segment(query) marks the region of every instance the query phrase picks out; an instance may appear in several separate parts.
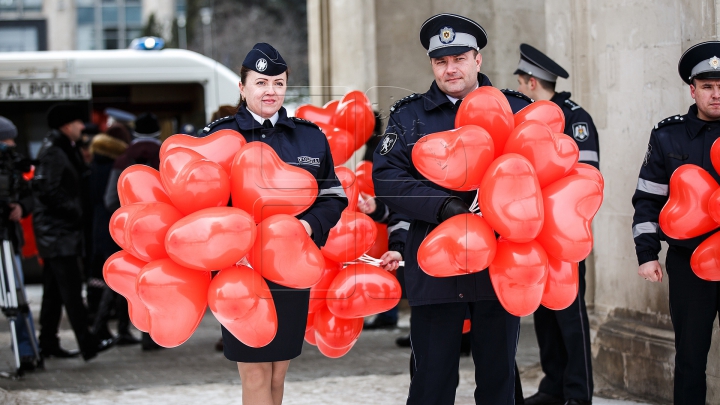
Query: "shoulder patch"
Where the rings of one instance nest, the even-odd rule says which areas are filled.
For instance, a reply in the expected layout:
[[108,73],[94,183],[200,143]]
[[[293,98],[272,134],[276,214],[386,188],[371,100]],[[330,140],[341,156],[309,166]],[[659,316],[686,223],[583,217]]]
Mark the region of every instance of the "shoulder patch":
[[395,111],[396,109],[402,105],[407,103],[410,101],[421,98],[422,95],[417,93],[413,93],[401,99],[394,103],[390,109],[391,113]]
[[530,103],[533,103],[534,101],[533,99],[522,93],[514,90],[508,89],[501,89],[500,91],[507,96],[511,96],[522,99]]
[[296,117],[290,117],[291,120],[297,123],[305,124],[313,127],[317,129],[322,131],[319,126],[311,121]]
[[380,155],[385,155],[392,150],[398,138],[397,134],[393,133],[390,133],[386,134],[382,142],[380,151]]
[[662,120],[655,125],[655,129],[659,129],[660,128],[668,125],[677,124],[685,122],[684,120],[684,116],[679,115],[675,115],[670,117],[669,117]]
[[566,99],[564,102],[565,105],[573,111],[578,109],[582,107],[570,99]]
[[225,116],[214,121],[207,125],[203,130],[204,133],[208,133],[213,127],[220,124],[221,123],[233,120],[235,116]]

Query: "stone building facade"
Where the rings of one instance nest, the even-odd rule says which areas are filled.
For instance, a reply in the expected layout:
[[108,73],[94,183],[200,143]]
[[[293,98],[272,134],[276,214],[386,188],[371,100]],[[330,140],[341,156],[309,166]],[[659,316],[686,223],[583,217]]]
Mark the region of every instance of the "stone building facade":
[[[606,182],[604,203],[594,222],[595,249],[588,261],[588,288],[586,296],[592,319],[594,365],[596,376],[637,396],[661,402],[671,401],[674,360],[674,341],[669,311],[667,277],[662,284],[651,284],[638,276],[631,229],[633,209],[631,199],[652,126],[670,115],[685,113],[692,102],[688,87],[678,77],[677,62],[684,50],[698,42],[717,39],[720,21],[720,0],[661,0],[652,2],[635,0],[524,0],[511,2],[499,0],[308,0],[310,83],[314,103],[320,105],[353,89],[365,90],[376,108],[385,114],[395,101],[411,93],[426,91],[432,80],[429,61],[418,40],[419,26],[431,15],[442,12],[462,14],[479,22],[488,32],[489,44],[483,51],[483,71],[497,87],[516,88],[516,79],[512,74],[519,58],[518,45],[524,41],[543,50],[570,72],[570,79],[558,81],[558,90],[571,90],[572,98],[592,114],[600,135],[601,167]],[[720,403],[720,353],[716,326],[708,367],[708,403]]]

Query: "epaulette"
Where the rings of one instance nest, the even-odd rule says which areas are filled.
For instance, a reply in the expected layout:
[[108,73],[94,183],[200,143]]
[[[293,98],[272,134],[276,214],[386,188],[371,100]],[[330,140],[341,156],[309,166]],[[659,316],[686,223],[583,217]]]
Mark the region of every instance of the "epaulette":
[[203,130],[204,133],[208,133],[212,128],[213,127],[221,123],[235,119],[234,118],[234,116],[225,116],[214,121],[207,125]]
[[659,122],[655,125],[655,129],[658,129],[665,126],[673,124],[678,124],[684,122],[684,117],[680,115],[676,115],[666,118]]
[[306,124],[314,127],[321,130],[319,126],[313,122],[308,120],[303,119],[298,117],[290,117],[294,122]]
[[573,111],[578,109],[582,107],[570,99],[566,99],[564,102],[565,105]]
[[391,113],[395,111],[398,107],[409,102],[410,101],[421,98],[422,96],[421,94],[413,93],[395,102],[390,109]]
[[523,93],[514,90],[508,89],[501,89],[500,91],[507,96],[511,96],[522,99],[530,103],[534,103],[534,100]]

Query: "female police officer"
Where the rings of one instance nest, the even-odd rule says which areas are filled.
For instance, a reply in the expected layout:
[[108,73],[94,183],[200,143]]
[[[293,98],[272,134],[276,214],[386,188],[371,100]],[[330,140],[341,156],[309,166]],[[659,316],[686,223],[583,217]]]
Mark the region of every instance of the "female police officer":
[[[297,217],[318,246],[323,246],[329,231],[338,221],[342,211],[347,205],[347,199],[340,183],[336,176],[328,142],[317,126],[307,121],[288,116],[282,106],[286,89],[288,76],[287,65],[276,49],[265,43],[258,43],[247,55],[242,65],[240,86],[241,100],[235,115],[216,120],[203,130],[208,134],[221,129],[232,129],[241,133],[248,142],[258,141],[270,145],[282,160],[310,172],[317,179],[319,195],[314,204]],[[224,355],[230,360],[237,361],[242,385],[243,404],[281,404],[284,386],[284,380],[290,360],[301,354],[309,303],[309,289],[298,290],[289,288],[267,281],[275,303],[278,319],[278,331],[273,341],[263,348],[252,348],[243,344],[223,327]]]

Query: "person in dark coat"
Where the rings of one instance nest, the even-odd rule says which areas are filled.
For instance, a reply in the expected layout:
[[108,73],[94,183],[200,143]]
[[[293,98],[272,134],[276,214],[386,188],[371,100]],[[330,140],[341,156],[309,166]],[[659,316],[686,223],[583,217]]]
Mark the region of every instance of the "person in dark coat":
[[38,155],[38,163],[32,183],[35,200],[33,223],[39,255],[43,260],[43,294],[41,307],[39,344],[42,356],[72,357],[78,354],[60,348],[58,334],[63,305],[65,308],[83,358],[87,361],[112,345],[112,341],[102,341],[89,331],[87,311],[82,298],[82,273],[79,261],[83,251],[83,176],[88,175],[88,170],[75,144],[80,138],[86,113],[73,104],[57,104],[50,109],[47,118],[50,131],[44,140]]
[[[235,115],[218,119],[203,130],[210,134],[222,129],[232,129],[241,133],[248,142],[263,142],[272,148],[282,160],[309,172],[317,180],[318,196],[312,206],[297,216],[307,232],[318,247],[325,244],[330,230],[339,220],[343,209],[347,207],[348,202],[341,184],[336,175],[329,145],[325,136],[317,126],[309,121],[287,116],[286,110],[282,107],[287,84],[287,66],[277,50],[268,44],[258,43],[247,55],[242,64],[240,90],[243,99]],[[277,312],[278,324],[277,334],[269,344],[260,348],[253,348],[244,344],[223,327],[224,354],[229,360],[237,362],[242,384],[242,404],[281,404],[283,395],[285,376],[291,360],[301,354],[307,320],[310,294],[310,289],[292,289],[267,280]]]

